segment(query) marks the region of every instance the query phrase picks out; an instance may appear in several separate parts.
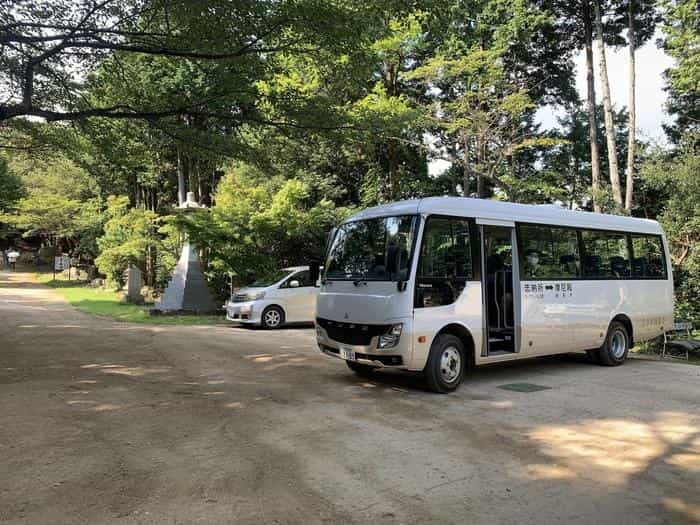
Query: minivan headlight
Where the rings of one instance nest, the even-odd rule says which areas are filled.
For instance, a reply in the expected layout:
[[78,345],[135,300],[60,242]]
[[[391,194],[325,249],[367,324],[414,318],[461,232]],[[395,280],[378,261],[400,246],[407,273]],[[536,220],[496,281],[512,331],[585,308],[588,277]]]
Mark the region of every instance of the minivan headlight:
[[247,300],[249,301],[253,301],[262,299],[265,297],[265,293],[266,292],[262,291],[261,292],[251,293],[247,294]]
[[391,327],[387,333],[382,335],[379,337],[378,346],[381,349],[394,347],[398,344],[402,330],[403,323],[399,323],[391,326]]

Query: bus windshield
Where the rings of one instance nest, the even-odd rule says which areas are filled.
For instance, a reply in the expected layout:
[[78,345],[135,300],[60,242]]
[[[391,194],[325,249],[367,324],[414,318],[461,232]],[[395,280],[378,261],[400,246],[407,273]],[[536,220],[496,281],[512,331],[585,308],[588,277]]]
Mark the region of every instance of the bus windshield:
[[410,268],[410,258],[413,246],[416,216],[405,216],[383,217],[349,222],[340,226],[334,237],[328,253],[325,278],[329,280],[403,281],[408,279]]

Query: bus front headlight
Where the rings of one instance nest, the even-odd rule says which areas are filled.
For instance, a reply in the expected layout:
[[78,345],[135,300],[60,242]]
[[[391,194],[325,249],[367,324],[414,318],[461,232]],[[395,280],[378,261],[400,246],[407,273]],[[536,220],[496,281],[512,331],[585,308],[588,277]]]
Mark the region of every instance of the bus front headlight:
[[380,335],[378,343],[378,348],[382,349],[394,347],[398,344],[402,330],[403,323],[399,323],[391,326],[390,330],[386,334]]

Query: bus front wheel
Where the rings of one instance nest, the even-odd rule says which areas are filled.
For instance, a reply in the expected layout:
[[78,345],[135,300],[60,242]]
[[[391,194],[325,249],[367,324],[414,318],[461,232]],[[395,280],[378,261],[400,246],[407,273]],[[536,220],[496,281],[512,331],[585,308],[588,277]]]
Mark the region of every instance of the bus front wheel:
[[596,355],[598,363],[607,366],[618,366],[624,362],[629,352],[629,336],[625,327],[622,323],[615,321],[610,324],[605,341],[602,346],[598,349]]
[[465,372],[467,363],[466,354],[462,341],[456,336],[449,334],[442,334],[435,338],[432,344],[426,366],[424,370],[424,374],[428,387],[433,391],[439,393],[447,393],[456,389],[459,385]]

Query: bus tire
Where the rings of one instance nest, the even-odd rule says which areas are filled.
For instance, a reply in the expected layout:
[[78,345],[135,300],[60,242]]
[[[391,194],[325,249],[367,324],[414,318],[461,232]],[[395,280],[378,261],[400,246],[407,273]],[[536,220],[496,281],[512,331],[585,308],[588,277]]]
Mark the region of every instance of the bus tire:
[[285,314],[281,307],[275,306],[267,306],[263,311],[261,315],[261,326],[265,329],[273,329],[280,328],[284,324],[285,320]]
[[587,357],[590,363],[595,364],[599,364],[599,349],[592,349],[590,350],[586,350]]
[[609,326],[605,341],[597,353],[598,361],[601,365],[608,366],[618,366],[624,362],[629,352],[629,335],[624,325],[620,322],[614,321]]
[[371,375],[375,369],[375,367],[351,361],[346,361],[347,366],[357,375],[363,377],[367,377]]
[[459,338],[451,334],[440,334],[432,343],[427,363],[424,369],[424,376],[429,389],[437,393],[448,393],[455,390],[459,385],[464,375],[467,365],[467,358],[463,343]]

